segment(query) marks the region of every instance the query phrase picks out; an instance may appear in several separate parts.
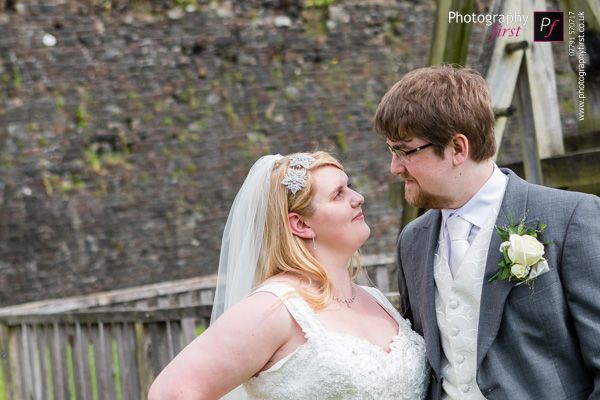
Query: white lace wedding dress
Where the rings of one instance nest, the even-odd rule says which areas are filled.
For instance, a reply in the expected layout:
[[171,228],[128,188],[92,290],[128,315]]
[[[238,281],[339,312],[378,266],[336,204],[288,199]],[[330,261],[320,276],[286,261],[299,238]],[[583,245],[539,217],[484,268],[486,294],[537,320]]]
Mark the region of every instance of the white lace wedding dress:
[[402,318],[398,312],[381,292],[375,288],[363,287],[398,323],[399,331],[390,344],[390,353],[386,352],[380,347],[343,331],[329,332],[324,329],[315,313],[301,297],[292,293],[294,288],[284,284],[276,283],[266,285],[257,290],[270,292],[280,297],[291,314],[306,335],[307,341],[292,353],[268,369],[244,383],[244,387],[250,399],[320,400],[325,399],[423,399],[426,395],[430,372],[426,359],[424,339],[412,330],[409,322]]

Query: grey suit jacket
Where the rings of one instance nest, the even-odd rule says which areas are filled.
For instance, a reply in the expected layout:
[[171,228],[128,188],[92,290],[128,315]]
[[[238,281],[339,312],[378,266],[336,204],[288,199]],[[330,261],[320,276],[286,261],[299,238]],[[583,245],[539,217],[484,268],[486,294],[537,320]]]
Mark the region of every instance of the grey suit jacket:
[[[528,221],[547,225],[541,240],[554,243],[544,248],[550,271],[538,277],[531,288],[526,284],[515,286],[514,282],[500,281],[487,282],[498,270],[502,254],[499,250],[501,239],[497,233],[493,233],[488,255],[481,298],[477,353],[477,384],[486,398],[508,400],[549,399],[600,399],[600,197],[553,189],[531,184],[521,179],[511,171],[503,169],[509,180],[496,225],[502,227],[509,225],[511,213],[517,223],[525,214]],[[428,358],[433,370],[428,399],[438,400],[441,395],[441,365],[442,351],[436,317],[434,294],[433,258],[441,226],[441,211],[431,210],[407,226],[401,233],[397,248],[399,271],[398,276],[401,298],[401,312],[413,323],[413,328],[426,339]]]

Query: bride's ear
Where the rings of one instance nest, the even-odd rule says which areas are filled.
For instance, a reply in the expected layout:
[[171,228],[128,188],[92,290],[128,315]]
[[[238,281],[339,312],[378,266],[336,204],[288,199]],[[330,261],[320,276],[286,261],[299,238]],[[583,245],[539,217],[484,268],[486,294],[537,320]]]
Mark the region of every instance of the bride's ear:
[[292,234],[305,239],[311,239],[314,235],[312,229],[302,220],[298,214],[294,212],[290,212],[288,215],[289,224]]

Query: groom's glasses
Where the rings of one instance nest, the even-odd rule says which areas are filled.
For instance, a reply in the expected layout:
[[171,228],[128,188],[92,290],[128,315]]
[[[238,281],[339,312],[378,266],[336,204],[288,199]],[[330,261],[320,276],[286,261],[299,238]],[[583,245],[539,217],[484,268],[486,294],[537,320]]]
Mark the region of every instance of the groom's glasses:
[[426,144],[411,150],[405,151],[393,148],[388,143],[387,146],[391,153],[396,155],[402,163],[406,164],[410,163],[410,155],[415,153],[432,145],[432,143],[428,143]]

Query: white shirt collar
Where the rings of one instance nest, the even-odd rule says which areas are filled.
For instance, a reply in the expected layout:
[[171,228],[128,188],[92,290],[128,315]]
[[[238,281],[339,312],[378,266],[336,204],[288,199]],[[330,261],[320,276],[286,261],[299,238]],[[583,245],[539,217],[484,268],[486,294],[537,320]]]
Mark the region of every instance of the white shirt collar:
[[476,227],[481,228],[495,205],[504,194],[508,181],[508,176],[502,173],[496,164],[493,163],[494,169],[492,174],[485,184],[479,190],[465,205],[458,209],[442,209],[443,224],[449,216],[457,215],[470,222]]

